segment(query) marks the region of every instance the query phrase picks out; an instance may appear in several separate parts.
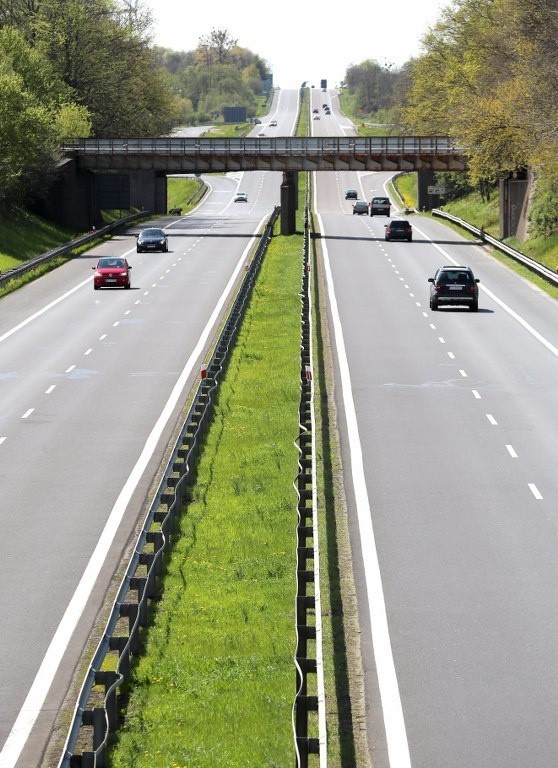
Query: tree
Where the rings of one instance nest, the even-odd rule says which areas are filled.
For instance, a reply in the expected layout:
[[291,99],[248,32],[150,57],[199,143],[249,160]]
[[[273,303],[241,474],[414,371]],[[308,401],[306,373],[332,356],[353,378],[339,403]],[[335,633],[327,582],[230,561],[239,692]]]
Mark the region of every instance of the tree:
[[18,30],[8,27],[0,29],[0,202],[24,202],[42,191],[53,174],[57,160],[57,138],[53,120],[56,109],[57,88],[51,85],[52,71],[48,62],[32,49]]

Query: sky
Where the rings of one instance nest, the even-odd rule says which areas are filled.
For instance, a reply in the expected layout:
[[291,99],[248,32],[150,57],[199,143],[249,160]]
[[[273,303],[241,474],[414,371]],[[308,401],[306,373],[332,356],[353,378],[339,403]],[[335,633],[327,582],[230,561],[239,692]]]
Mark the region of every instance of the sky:
[[370,0],[322,4],[321,11],[318,3],[307,0],[280,0],[276,2],[235,2],[220,0],[210,0],[206,5],[182,0],[141,0],[140,6],[150,10],[154,19],[153,43],[177,51],[190,51],[196,49],[200,38],[208,35],[212,29],[226,30],[238,43],[267,61],[273,73],[274,85],[283,88],[298,88],[304,80],[318,86],[321,79],[327,79],[329,88],[342,81],[348,67],[372,58],[382,65],[400,65],[421,53],[420,38],[440,18],[442,9],[451,4],[450,0]]

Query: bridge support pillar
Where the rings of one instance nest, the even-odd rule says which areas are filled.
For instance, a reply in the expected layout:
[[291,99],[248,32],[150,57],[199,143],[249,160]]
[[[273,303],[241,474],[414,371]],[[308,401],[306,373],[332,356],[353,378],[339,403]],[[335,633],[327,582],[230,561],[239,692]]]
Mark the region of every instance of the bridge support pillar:
[[428,187],[434,185],[434,171],[430,170],[417,171],[417,195],[418,209],[421,211],[430,210],[434,207],[437,207],[439,203],[439,195],[430,195],[428,192]]
[[526,229],[528,198],[528,194],[530,183],[527,170],[515,172],[506,176],[501,177],[499,183],[499,212],[500,240],[508,237],[517,236],[520,240],[524,240],[526,236]]
[[159,214],[165,214],[167,210],[167,191],[166,174],[163,172],[158,172],[150,170],[130,171],[130,205],[139,209],[153,212]]
[[281,235],[291,235],[296,233],[296,215],[298,191],[297,181],[298,177],[296,172],[286,171],[283,174],[283,181],[281,185],[281,195],[280,199],[281,211],[281,222],[280,231]]

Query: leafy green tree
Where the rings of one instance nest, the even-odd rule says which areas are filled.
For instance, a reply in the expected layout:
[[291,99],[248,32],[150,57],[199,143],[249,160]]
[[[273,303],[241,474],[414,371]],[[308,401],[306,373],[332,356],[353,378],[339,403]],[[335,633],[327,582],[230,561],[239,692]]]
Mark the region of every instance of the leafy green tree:
[[[50,63],[25,41],[23,34],[14,28],[7,26],[0,30],[0,201],[24,202],[41,193],[51,180],[58,160],[57,148],[59,139],[56,128],[56,122],[61,110],[61,100],[68,96],[66,89],[54,76]],[[72,106],[68,101],[66,109],[71,110]]]

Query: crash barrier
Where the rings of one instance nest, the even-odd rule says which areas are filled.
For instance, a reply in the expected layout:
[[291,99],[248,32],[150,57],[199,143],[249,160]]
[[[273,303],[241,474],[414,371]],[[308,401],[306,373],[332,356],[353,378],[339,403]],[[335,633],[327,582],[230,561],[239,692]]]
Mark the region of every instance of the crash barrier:
[[487,234],[482,228],[480,229],[463,220],[448,213],[440,209],[433,209],[431,212],[433,216],[444,218],[454,223],[473,234],[484,242],[488,243],[529,269],[552,284],[558,287],[558,274],[549,268],[507,245],[501,241]]
[[146,216],[148,212],[142,211],[123,218],[104,227],[90,232],[29,260],[19,266],[0,274],[0,287],[40,266],[70,253],[75,249],[105,235],[110,233],[135,221]]
[[302,306],[301,343],[301,395],[299,411],[299,423],[300,431],[296,443],[299,453],[299,472],[295,482],[298,497],[296,627],[296,692],[293,710],[293,727],[295,738],[297,768],[307,768],[309,754],[318,754],[321,768],[327,768],[327,750],[325,705],[319,565],[319,551],[315,457],[314,385],[312,371],[312,329],[309,208],[307,201],[305,216],[303,261],[304,269],[301,297]]
[[[202,377],[168,464],[149,510],[110,614],[105,631],[92,659],[82,686],[62,756],[57,768],[102,768],[106,765],[108,737],[118,729],[119,690],[129,679],[132,658],[140,653],[140,630],[147,624],[150,601],[158,595],[158,581],[162,574],[164,554],[187,496],[187,489],[213,415],[215,398],[220,376],[224,371],[239,330],[280,209],[276,207],[269,219],[216,345]],[[109,653],[118,657],[107,664]]]

